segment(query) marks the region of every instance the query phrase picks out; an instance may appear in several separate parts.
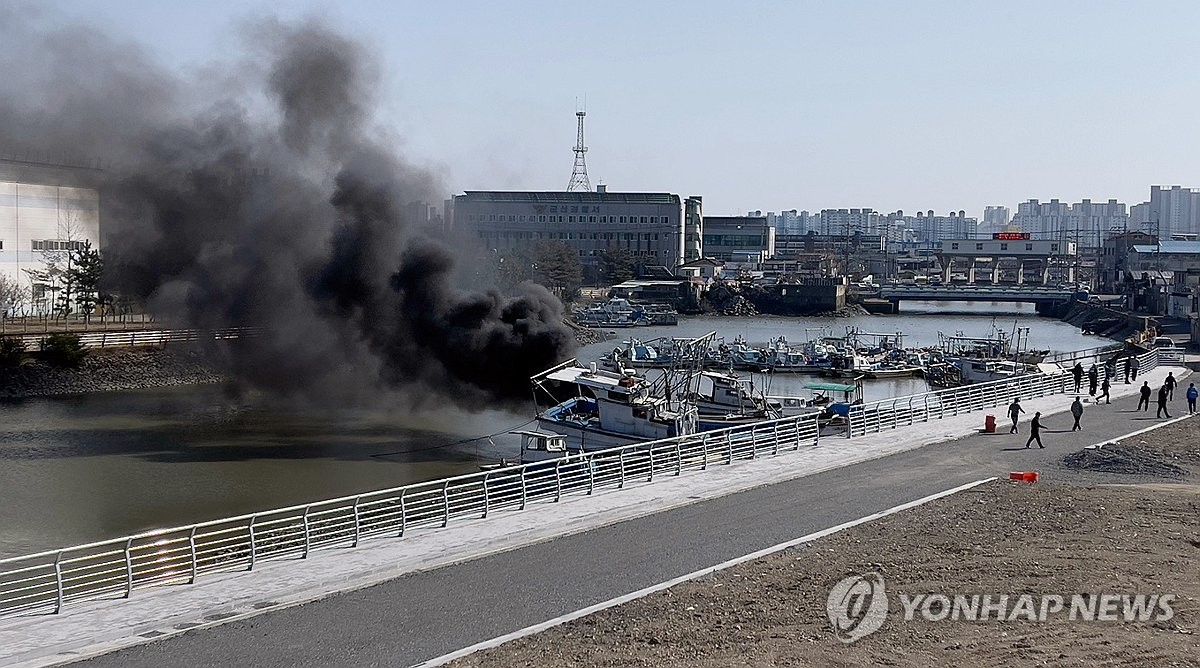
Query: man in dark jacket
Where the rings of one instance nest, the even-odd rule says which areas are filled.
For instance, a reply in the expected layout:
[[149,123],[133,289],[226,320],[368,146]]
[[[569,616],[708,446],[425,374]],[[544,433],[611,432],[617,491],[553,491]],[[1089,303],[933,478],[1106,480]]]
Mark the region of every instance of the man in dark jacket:
[[1168,400],[1173,401],[1173,393],[1177,383],[1177,381],[1172,372],[1169,372],[1164,384],[1168,391],[1167,396]]
[[1110,384],[1109,380],[1106,376],[1101,383],[1101,393],[1099,397],[1097,397],[1096,403],[1099,403],[1099,399],[1101,398],[1105,399],[1105,404],[1110,404]]
[[1041,423],[1040,422],[1040,412],[1036,412],[1030,423],[1030,436],[1025,446],[1027,449],[1036,440],[1040,448],[1044,448],[1040,436]]
[[1080,397],[1076,396],[1070,407],[1070,410],[1074,420],[1072,431],[1081,430],[1080,421],[1083,414],[1084,410]]
[[1084,370],[1081,363],[1077,362],[1073,368],[1072,372],[1074,377],[1075,387],[1075,392],[1079,392],[1081,387]]
[[1149,402],[1153,390],[1148,386],[1148,381],[1144,381],[1143,385],[1140,389],[1140,399],[1136,410],[1141,410],[1148,411]]
[[1167,384],[1165,384],[1159,388],[1157,399],[1157,412],[1156,417],[1161,417],[1172,418],[1167,410],[1167,406],[1169,391]]
[[1008,414],[1012,421],[1012,425],[1010,429],[1010,433],[1018,433],[1017,423],[1019,414],[1024,412],[1019,403],[1019,399],[1015,399],[1008,408]]

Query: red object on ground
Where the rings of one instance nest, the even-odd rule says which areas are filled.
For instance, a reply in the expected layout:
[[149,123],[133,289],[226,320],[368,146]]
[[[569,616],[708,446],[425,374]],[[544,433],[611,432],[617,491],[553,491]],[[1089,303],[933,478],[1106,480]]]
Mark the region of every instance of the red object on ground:
[[1024,477],[1024,472],[1011,472],[1009,475],[1010,480],[1019,481],[1023,481]]
[[1038,473],[1033,471],[1025,472],[1023,478],[1024,482],[1032,483],[1037,482],[1038,478]]
[[985,422],[984,433],[995,433],[996,429],[996,419],[994,415],[987,415],[985,418]]
[[1010,480],[1033,483],[1033,482],[1037,482],[1039,475],[1037,472],[1031,471],[1025,472],[1012,472],[1008,475]]

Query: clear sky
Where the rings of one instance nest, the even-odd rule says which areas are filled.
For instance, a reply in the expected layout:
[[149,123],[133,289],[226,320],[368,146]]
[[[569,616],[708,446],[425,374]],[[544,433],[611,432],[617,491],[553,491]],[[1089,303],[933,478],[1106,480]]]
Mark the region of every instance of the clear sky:
[[334,3],[240,0],[64,0],[48,6],[54,20],[83,22],[145,47],[173,67],[194,68],[218,59],[237,42],[237,24],[249,17],[320,18],[366,44],[384,66],[384,119],[404,137],[408,159],[441,173],[447,194],[468,189],[565,189],[572,168],[576,101],[586,97],[589,175],[614,190],[647,190],[704,195],[706,214],[864,206],[882,210],[963,210],[978,216],[989,203],[1011,206],[1029,198],[1145,200],[1151,183],[1200,186],[1200,2],[1016,1],[625,2],[389,1],[346,0]]

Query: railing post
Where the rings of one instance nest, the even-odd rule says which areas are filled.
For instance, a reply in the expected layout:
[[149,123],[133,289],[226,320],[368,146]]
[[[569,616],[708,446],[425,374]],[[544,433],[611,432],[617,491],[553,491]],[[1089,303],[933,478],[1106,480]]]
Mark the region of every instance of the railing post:
[[59,614],[62,608],[64,599],[64,586],[61,566],[62,550],[55,556],[54,567],[56,583],[56,605],[54,613]]
[[555,502],[559,502],[561,500],[562,492],[561,465],[561,459],[555,462],[555,485],[556,489]]
[[255,564],[256,558],[256,542],[255,523],[257,518],[257,514],[251,517],[249,524],[249,547],[250,549],[248,570],[252,570]]
[[727,459],[726,464],[731,465],[734,458],[732,432],[727,431],[723,434],[727,447]]
[[625,479],[625,450],[623,447],[619,452],[619,483],[618,488],[621,489],[624,487]]
[[701,435],[702,461],[702,465],[701,470],[707,470],[708,458],[708,435]]
[[520,470],[521,498],[520,509],[525,510],[527,503],[527,489],[526,468],[521,465]]
[[775,422],[773,426],[773,456],[778,455],[779,449],[779,423]]
[[595,465],[594,456],[590,455],[585,455],[585,460],[587,464],[589,476],[589,481],[587,494],[592,495],[595,485]]
[[444,482],[442,487],[444,512],[443,513],[443,521],[442,528],[448,526],[448,523],[450,511],[450,504],[448,492],[449,482]]
[[757,425],[751,425],[749,430],[750,434],[751,450],[751,459],[753,460],[757,458],[757,452],[759,443],[758,430]]
[[[821,432],[819,420],[819,415],[813,417],[813,423],[815,432],[814,441],[814,446],[819,446]],[[798,420],[799,423],[799,417]]]
[[196,580],[198,568],[197,551],[195,540],[196,528],[194,525],[189,532],[189,548],[191,565],[190,584],[194,584]]
[[398,534],[398,537],[403,537],[406,529],[406,495],[408,487],[401,489],[399,500],[400,506],[400,526]]
[[483,509],[481,518],[485,518],[488,516],[489,508],[489,486],[488,484],[491,473],[490,471],[483,476]]
[[912,407],[914,398],[910,396],[908,400],[907,407],[908,418],[909,416],[908,425],[910,426],[914,424],[915,420]]
[[311,535],[309,515],[310,514],[311,506],[306,506],[303,516],[304,545],[302,558],[306,559],[309,553],[311,544]]
[[133,574],[131,550],[133,539],[129,538],[126,542],[124,552],[126,575],[126,589],[124,597],[127,599],[131,597],[133,586]]
[[654,462],[654,458],[653,445],[647,449],[648,459],[648,475],[647,482],[653,482]]
[[361,531],[360,506],[361,496],[355,498],[353,508],[353,521],[354,530],[351,547],[357,547],[359,542]]

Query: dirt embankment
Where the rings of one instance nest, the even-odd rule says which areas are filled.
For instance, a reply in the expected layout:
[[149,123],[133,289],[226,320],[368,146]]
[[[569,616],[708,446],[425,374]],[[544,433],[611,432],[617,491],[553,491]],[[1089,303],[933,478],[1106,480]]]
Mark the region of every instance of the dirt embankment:
[[[1200,420],[1190,420],[1137,437],[1135,476],[1089,469],[1111,485],[1064,470],[1065,482],[1026,484],[998,481],[632,602],[455,662],[455,666],[786,666],[1076,665],[1200,666],[1200,484]],[[1046,595],[1103,594],[1175,594],[1173,618],[1140,622],[1071,620],[1054,616],[1048,621],[905,621],[898,598],[889,598],[890,610],[880,630],[850,645],[836,639],[825,609],[830,590],[842,577],[869,572],[881,573],[891,597],[899,593]]]
[[39,397],[98,392],[221,382],[224,378],[198,350],[177,347],[165,349],[152,348],[92,350],[78,368],[58,368],[38,360],[29,360],[17,367],[0,367],[0,399]]

